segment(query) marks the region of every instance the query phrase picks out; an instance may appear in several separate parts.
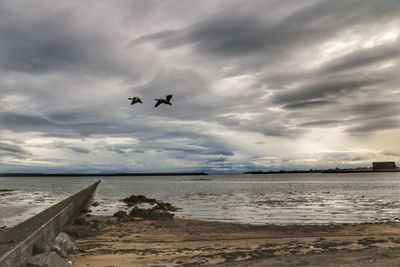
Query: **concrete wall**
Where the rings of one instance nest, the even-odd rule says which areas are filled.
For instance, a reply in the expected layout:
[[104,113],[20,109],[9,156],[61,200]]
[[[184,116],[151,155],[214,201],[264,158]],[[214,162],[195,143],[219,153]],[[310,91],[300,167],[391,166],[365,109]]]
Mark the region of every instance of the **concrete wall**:
[[80,210],[86,207],[91,199],[100,181],[99,181],[68,198],[49,208],[35,216],[27,220],[4,233],[0,234],[0,267],[15,267],[23,265],[32,254],[34,244],[42,244],[53,240],[58,233],[62,231],[67,224],[71,222],[74,217],[78,214]]

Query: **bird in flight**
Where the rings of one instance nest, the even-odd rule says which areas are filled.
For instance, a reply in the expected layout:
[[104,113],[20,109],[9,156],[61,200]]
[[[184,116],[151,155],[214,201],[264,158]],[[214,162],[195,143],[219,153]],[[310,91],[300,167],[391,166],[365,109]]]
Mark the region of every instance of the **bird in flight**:
[[157,107],[161,104],[165,104],[172,105],[170,101],[172,97],[172,95],[167,95],[165,99],[164,98],[156,99],[154,100],[157,101],[155,105],[155,107]]
[[132,100],[131,105],[138,103],[144,104],[143,103],[139,97],[135,96],[136,97],[130,98],[127,99]]

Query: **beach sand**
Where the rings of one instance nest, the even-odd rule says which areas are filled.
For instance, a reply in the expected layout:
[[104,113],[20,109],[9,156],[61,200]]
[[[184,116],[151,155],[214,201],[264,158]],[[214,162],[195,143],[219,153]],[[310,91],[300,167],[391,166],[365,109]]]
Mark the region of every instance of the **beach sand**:
[[[73,266],[78,267],[99,266],[103,267],[144,266],[269,266],[400,266],[400,223],[390,223],[348,225],[302,226],[297,225],[287,226],[268,225],[262,226],[223,223],[177,219],[169,221],[160,221],[138,220],[123,222],[118,222],[116,218],[104,216],[92,216],[86,218],[86,222],[71,226],[68,231],[77,233],[85,227],[86,233],[76,241],[86,247],[86,251],[72,256]],[[87,233],[88,224],[92,230]]]

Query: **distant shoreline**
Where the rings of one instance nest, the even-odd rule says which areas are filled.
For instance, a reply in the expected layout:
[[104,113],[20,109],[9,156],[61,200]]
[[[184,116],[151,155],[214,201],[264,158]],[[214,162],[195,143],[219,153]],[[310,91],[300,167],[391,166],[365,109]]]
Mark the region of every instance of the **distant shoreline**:
[[99,173],[44,173],[0,173],[0,177],[28,177],[32,176],[47,177],[51,177],[55,176],[60,177],[77,177],[82,176],[86,177],[99,176],[105,177],[120,176],[183,176],[204,175],[208,175],[207,173],[203,172],[189,172],[181,173],[183,172],[179,172],[177,173]]

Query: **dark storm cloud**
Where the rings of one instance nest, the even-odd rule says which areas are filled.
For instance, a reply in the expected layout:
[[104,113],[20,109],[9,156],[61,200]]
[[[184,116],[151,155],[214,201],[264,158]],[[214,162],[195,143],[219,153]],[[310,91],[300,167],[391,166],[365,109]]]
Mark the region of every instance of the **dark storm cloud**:
[[42,129],[52,127],[56,127],[58,125],[46,119],[41,116],[22,114],[10,112],[0,112],[0,124],[3,129],[12,129],[16,130],[20,129],[25,131]]
[[[195,96],[200,94],[203,95],[208,91],[210,86],[206,80],[202,76],[192,69],[181,69],[171,68],[169,69],[165,69],[156,73],[154,77],[149,81],[145,84],[133,87],[131,90],[132,93],[139,93],[151,96],[153,98],[160,96],[164,97],[164,94],[173,94],[177,97],[185,99]],[[173,101],[175,100],[173,97]]]
[[339,57],[334,58],[313,69],[306,69],[284,70],[276,74],[266,73],[261,80],[266,83],[271,85],[275,88],[279,89],[289,84],[317,79],[321,79],[321,77],[328,77],[336,75],[340,73],[344,74],[348,73],[349,74],[361,73],[368,74],[376,72],[386,75],[388,81],[393,80],[398,72],[398,68],[389,68],[385,70],[380,70],[376,71],[377,65],[389,62],[393,63],[398,66],[400,59],[400,38],[396,38],[398,39],[387,44],[379,45],[368,48],[356,49],[356,50]]
[[395,129],[400,127],[400,121],[397,119],[377,119],[379,120],[374,120],[365,122],[357,126],[351,127],[346,130],[348,132],[352,134],[367,134],[372,132],[386,130],[391,129]]
[[399,46],[399,42],[397,42],[393,45],[381,45],[376,47],[368,48],[361,49],[356,51],[334,59],[327,63],[322,69],[323,72],[328,73],[337,72],[341,72],[354,69],[360,67],[365,67],[370,65],[379,63],[390,60],[399,60],[400,51]]
[[[202,53],[211,54],[218,57],[239,56],[268,51],[273,52],[287,53],[290,48],[296,48],[318,42],[333,35],[342,30],[346,30],[350,26],[360,25],[367,20],[385,20],[386,17],[394,14],[391,4],[387,0],[385,4],[380,4],[375,1],[346,1],[321,1],[316,4],[305,7],[280,20],[272,21],[265,19],[265,10],[257,10],[257,4],[252,12],[246,13],[248,9],[241,13],[239,7],[233,15],[231,8],[225,13],[218,13],[214,16],[183,29],[175,30],[166,30],[137,38],[132,42],[135,44],[150,41],[155,41],[159,43],[161,48],[170,48],[187,44],[192,44]],[[340,15],[340,19],[336,18]]]
[[346,123],[346,121],[342,120],[319,120],[315,121],[311,121],[303,123],[297,126],[304,127],[323,127],[336,126],[340,126]]
[[377,84],[385,81],[385,77],[378,77],[359,75],[350,76],[346,75],[341,75],[320,80],[320,81],[307,85],[301,87],[296,89],[285,90],[281,92],[276,93],[273,97],[273,102],[277,104],[290,104],[305,101],[311,101],[328,97],[336,97],[342,95],[350,94],[360,90],[368,86]]
[[323,100],[313,100],[315,101],[311,101],[297,102],[291,103],[283,106],[283,108],[288,109],[295,109],[310,108],[322,106],[331,104],[335,103],[335,101]]
[[228,150],[219,149],[218,147],[208,147],[210,148],[205,147],[201,147],[202,148],[166,148],[163,150],[170,151],[178,151],[189,154],[194,155],[215,155],[232,156],[234,155],[232,151]]
[[86,148],[74,146],[72,146],[68,148],[70,149],[70,150],[74,152],[88,154],[90,153],[90,150]]
[[400,112],[400,106],[398,102],[392,101],[369,101],[364,103],[351,105],[343,110],[351,115],[363,117],[371,119],[372,118],[387,118],[393,116],[397,116]]
[[46,115],[46,117],[51,120],[53,121],[62,122],[66,122],[78,120],[84,117],[85,113],[80,111],[54,111]]
[[400,157],[400,152],[388,151],[384,151],[382,154],[386,156],[396,157]]
[[348,163],[353,162],[360,162],[360,163],[364,162],[368,164],[369,166],[371,156],[369,153],[351,152],[329,152],[322,155],[323,159],[334,164],[338,162]]
[[116,48],[111,35],[105,32],[102,33],[89,24],[79,14],[80,10],[75,7],[51,2],[23,2],[17,1],[13,2],[0,2],[0,37],[2,41],[0,48],[0,69],[11,71],[38,74],[44,74],[58,71],[87,72],[100,72],[104,74],[108,72],[121,73],[126,66],[116,52],[112,57],[109,52],[109,48]]
[[0,156],[9,155],[30,155],[31,153],[20,146],[15,144],[0,142]]

